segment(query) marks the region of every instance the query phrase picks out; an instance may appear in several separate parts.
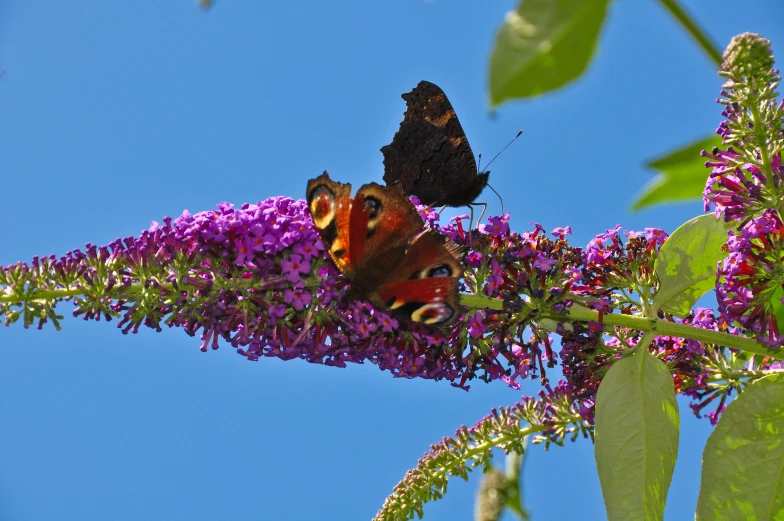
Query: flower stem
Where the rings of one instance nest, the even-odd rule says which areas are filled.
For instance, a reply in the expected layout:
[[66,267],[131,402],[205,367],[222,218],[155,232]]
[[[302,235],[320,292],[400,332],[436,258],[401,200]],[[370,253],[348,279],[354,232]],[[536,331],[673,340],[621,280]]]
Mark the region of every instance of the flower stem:
[[716,66],[721,67],[723,61],[722,54],[714,43],[692,18],[679,4],[676,0],[660,0],[660,2],[681,25],[687,32],[707,54],[713,61]]
[[[630,328],[645,332],[655,333],[655,336],[668,336],[691,339],[714,344],[774,358],[780,360],[784,360],[784,350],[773,350],[751,338],[667,321],[661,319],[612,313],[603,315],[602,322],[606,328],[617,326]],[[550,311],[540,312],[537,317],[563,323],[575,321],[589,321],[600,322],[599,312],[580,306],[574,306],[567,315]],[[503,310],[503,304],[501,300],[488,297],[473,295],[461,295],[461,303],[470,307]]]
[[[18,294],[14,293],[3,294],[0,286],[0,303],[20,303],[24,301],[53,300],[83,295],[87,293],[84,287],[73,287],[54,289],[36,289],[22,297]],[[223,281],[223,288],[240,291],[253,289],[259,291],[274,289],[286,281],[286,277],[280,276],[261,281],[250,279],[245,280]],[[123,291],[127,293],[144,287],[144,282],[137,282],[123,287]],[[174,284],[167,282],[159,282],[159,286],[169,291],[175,291]],[[319,284],[318,279],[315,283],[310,282],[305,286],[312,287]],[[183,288],[189,284],[180,283]],[[107,296],[118,297],[115,293]]]
[[[731,334],[663,320],[657,318],[651,319],[645,317],[616,314],[604,314],[602,321],[605,326],[617,326],[633,328],[645,332],[652,332],[659,336],[667,336],[692,339],[702,342],[710,343],[784,360],[784,350],[773,350],[751,338]],[[548,312],[541,315],[547,318],[562,321],[566,318],[573,320],[586,320],[599,321],[599,313],[593,310],[578,308],[580,309],[572,309],[568,315]]]
[[634,348],[639,351],[641,349],[646,351],[653,340],[654,340],[657,335],[654,334],[653,331],[645,331],[642,338]]
[[762,163],[761,168],[770,180],[773,176],[773,172],[767,144],[768,140],[766,127],[762,123],[762,118],[759,107],[759,102],[755,103],[750,103],[749,109],[752,114],[752,118],[754,126],[754,136],[756,139],[756,151],[760,153]]
[[[751,338],[696,327],[662,320],[657,318],[651,319],[645,317],[617,314],[606,314],[601,318],[605,327],[620,326],[654,333],[658,336],[670,336],[690,339],[719,345],[774,358],[784,361],[784,350],[773,350]],[[553,320],[557,322],[588,321],[599,322],[599,312],[583,307],[573,307],[567,315],[549,311],[539,313],[538,317]],[[484,296],[462,294],[461,303],[469,307],[491,309],[499,311],[503,310],[504,304],[501,300]],[[83,288],[64,288],[53,290],[38,290],[24,300],[49,300],[75,296],[84,293]],[[19,295],[0,295],[0,303],[20,302]]]
[[18,294],[4,294],[0,293],[0,303],[18,303],[24,300],[52,300],[81,295],[85,292],[83,288],[61,288],[63,289],[47,290],[36,290],[24,299],[20,299]]
[[470,308],[489,309],[500,311],[504,309],[504,305],[503,301],[495,298],[478,295],[460,294],[460,303]]

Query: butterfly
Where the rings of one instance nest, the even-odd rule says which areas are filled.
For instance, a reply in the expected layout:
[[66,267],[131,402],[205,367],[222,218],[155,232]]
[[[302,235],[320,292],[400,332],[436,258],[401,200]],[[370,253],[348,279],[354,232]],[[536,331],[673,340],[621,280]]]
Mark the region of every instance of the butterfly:
[[463,249],[432,229],[423,229],[423,220],[399,186],[386,187],[375,183],[364,184],[351,199],[351,185],[332,181],[325,171],[322,175],[308,182],[306,200],[316,228],[337,268],[350,280],[352,293],[390,311],[394,315],[429,325],[444,326],[456,321],[459,314],[459,286],[463,273],[461,261]]
[[407,105],[403,120],[391,143],[381,148],[384,158],[384,180],[387,185],[399,183],[405,194],[417,196],[422,204],[453,207],[470,206],[488,184],[489,172],[478,172],[476,160],[455,112],[444,92],[435,84],[422,80],[413,90],[402,95]]

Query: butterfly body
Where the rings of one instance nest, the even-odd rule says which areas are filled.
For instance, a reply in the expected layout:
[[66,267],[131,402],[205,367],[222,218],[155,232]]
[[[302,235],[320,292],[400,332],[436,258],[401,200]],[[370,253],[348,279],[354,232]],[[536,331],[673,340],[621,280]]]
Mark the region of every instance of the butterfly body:
[[385,167],[384,180],[387,185],[399,184],[404,193],[417,196],[423,204],[438,206],[468,206],[478,197],[488,182],[489,172],[478,173],[474,155],[452,105],[442,90],[433,83],[422,81],[411,92],[401,95],[407,106],[403,120],[391,143],[381,148]]
[[378,306],[389,309],[393,314],[427,324],[443,326],[453,322],[457,318],[459,309],[459,282],[463,273],[461,248],[433,230],[422,230],[423,222],[413,205],[399,187],[387,187],[372,183],[363,185],[351,199],[351,185],[332,181],[326,172],[308,183],[307,200],[315,225],[335,265],[351,281],[351,292],[355,295],[369,300]]

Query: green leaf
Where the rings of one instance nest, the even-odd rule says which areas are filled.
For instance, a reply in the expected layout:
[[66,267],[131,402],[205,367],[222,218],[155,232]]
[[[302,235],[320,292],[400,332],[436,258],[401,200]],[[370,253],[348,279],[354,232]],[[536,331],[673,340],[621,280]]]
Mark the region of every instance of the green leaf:
[[679,416],[672,377],[664,363],[644,350],[617,362],[610,369],[600,385],[596,399],[595,454],[608,520],[662,520],[667,492],[671,480],[678,448]]
[[784,296],[784,288],[778,286],[773,292],[770,301],[770,305],[776,320],[779,331],[784,330],[784,304],[781,300]]
[[697,300],[708,291],[714,287],[717,262],[725,256],[722,249],[727,239],[728,226],[721,218],[717,220],[713,213],[699,216],[688,221],[679,227],[664,243],[655,262],[654,270],[659,280],[660,286],[653,300],[653,307],[682,317],[688,314]]
[[709,150],[722,144],[720,137],[715,135],[689,144],[663,156],[648,162],[645,166],[661,172],[647,184],[637,196],[631,207],[632,212],[652,205],[677,201],[697,199],[701,196],[710,171],[705,166],[706,159],[700,155],[702,150]]
[[779,374],[766,377],[747,387],[727,408],[707,443],[703,455],[703,464],[696,518],[700,520],[784,520],[784,375]]
[[579,77],[586,69],[594,53],[610,0],[521,0],[515,11],[510,11],[496,36],[495,45],[490,58],[489,85],[491,105],[495,106],[509,99],[530,97],[559,88]]

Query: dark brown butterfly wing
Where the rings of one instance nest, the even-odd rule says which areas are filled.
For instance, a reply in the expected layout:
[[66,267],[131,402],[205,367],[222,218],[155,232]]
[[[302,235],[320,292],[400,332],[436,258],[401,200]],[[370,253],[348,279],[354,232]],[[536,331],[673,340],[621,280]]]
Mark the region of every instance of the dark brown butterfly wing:
[[350,185],[333,182],[326,173],[308,182],[307,201],[316,227],[338,269],[350,279],[354,293],[390,310],[396,315],[427,324],[446,325],[457,319],[459,307],[459,281],[463,273],[459,247],[444,237],[431,230],[422,232],[423,221],[412,204],[398,186],[384,187],[374,183],[363,185],[352,200],[350,196]]
[[407,105],[403,122],[390,144],[381,148],[384,158],[385,171],[384,180],[388,185],[399,183],[406,194],[417,196],[423,204],[433,205],[464,206],[472,203],[486,185],[489,173],[478,174],[474,155],[454,110],[443,91],[434,84],[422,80],[411,92],[402,95]]

